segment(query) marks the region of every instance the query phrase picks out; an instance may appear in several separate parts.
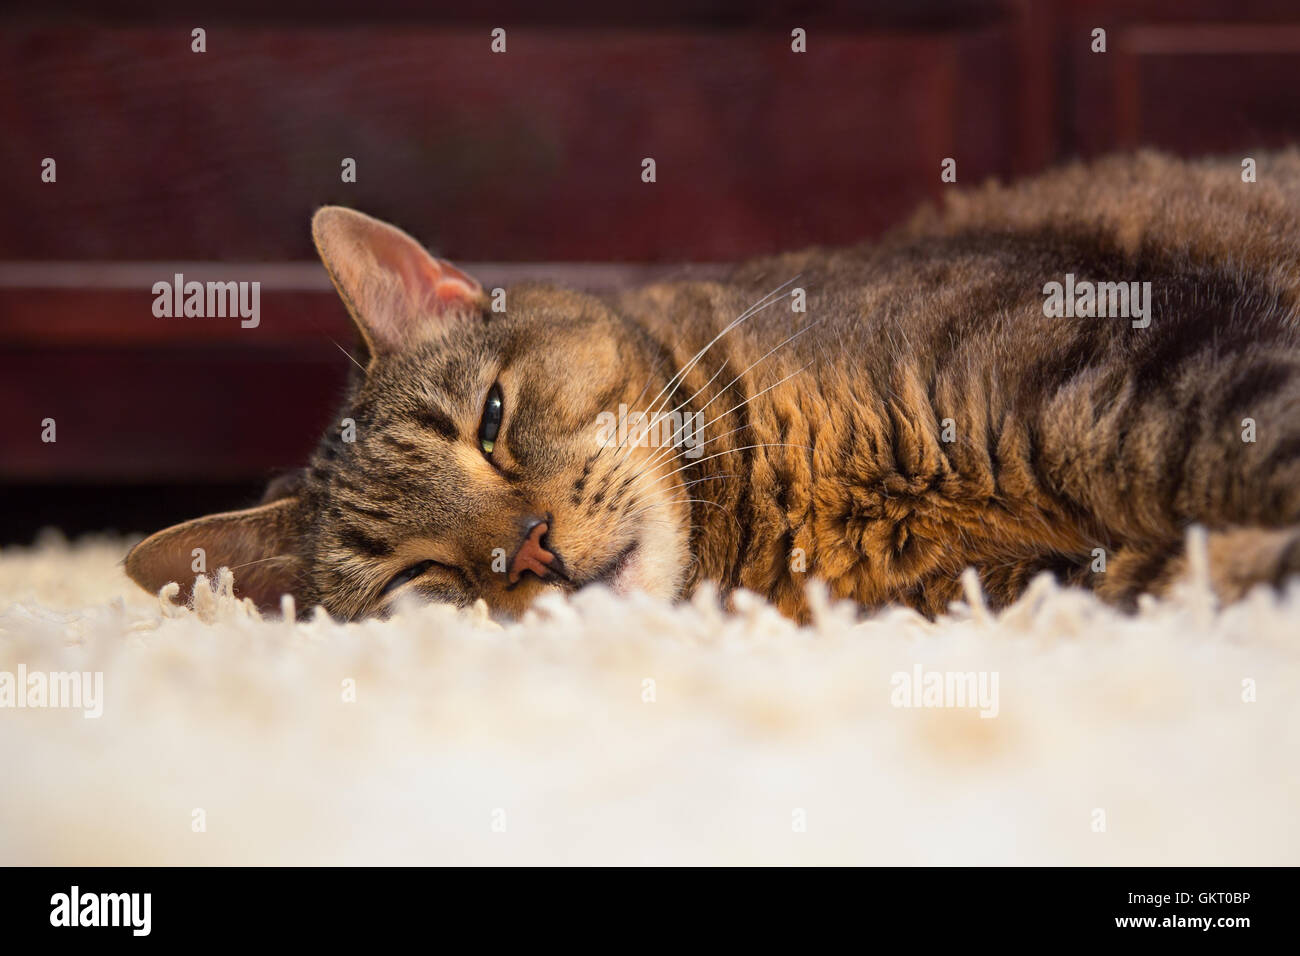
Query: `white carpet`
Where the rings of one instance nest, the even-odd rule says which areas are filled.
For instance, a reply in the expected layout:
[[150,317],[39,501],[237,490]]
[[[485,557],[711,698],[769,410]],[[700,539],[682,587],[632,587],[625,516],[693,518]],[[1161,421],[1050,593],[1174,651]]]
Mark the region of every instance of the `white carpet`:
[[[705,596],[677,608],[595,592],[545,603],[520,624],[500,629],[479,613],[420,607],[389,621],[350,625],[263,620],[225,594],[203,589],[192,611],[139,592],[120,571],[123,541],[48,539],[35,548],[0,551],[0,672],[103,672],[103,716],[87,719],[79,709],[0,708],[0,864],[305,863],[869,863],[1300,864],[1300,586],[1218,611],[1198,584],[1129,618],[1043,581],[1017,607],[993,619],[976,601],[935,626],[900,610],[857,624],[846,609],[822,608],[815,626],[800,631],[753,598],[726,616]],[[891,676],[923,671],[997,672],[997,717],[982,718],[975,708],[895,708]],[[1243,680],[1255,681],[1256,702],[1243,702]],[[344,702],[344,680],[355,680],[356,702]]]

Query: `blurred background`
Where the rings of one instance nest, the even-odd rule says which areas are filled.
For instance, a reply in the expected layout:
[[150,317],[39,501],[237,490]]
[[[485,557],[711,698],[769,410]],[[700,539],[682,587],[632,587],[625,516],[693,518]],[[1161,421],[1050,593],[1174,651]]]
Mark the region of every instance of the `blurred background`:
[[[593,288],[640,280],[676,266],[873,237],[940,192],[940,160],[956,157],[960,185],[1029,173],[1063,159],[1149,145],[1188,155],[1254,151],[1300,140],[1300,5],[1291,0],[902,0],[777,4],[667,0],[616,11],[603,4],[490,0],[437,11],[435,3],[321,0],[295,17],[247,1],[181,14],[154,3],[119,3],[111,14],[92,3],[10,0],[0,27],[0,544],[30,541],[38,529],[150,531],[176,520],[254,502],[269,476],[304,462],[340,397],[353,332],[310,246],[308,218],[321,203],[343,203],[395,222],[490,286],[545,275]],[[261,325],[244,330],[237,319],[154,317],[152,284],[181,272],[186,278],[261,281]],[[807,30],[807,54],[791,52],[791,29]],[[1107,53],[1090,51],[1093,28],[1107,29]],[[656,159],[657,183],[641,182],[642,158]],[[506,29],[506,53],[489,50],[494,27]],[[193,28],[206,30],[206,53],[191,52]],[[56,159],[57,182],[41,182],[44,158]],[[356,160],[356,183],[341,182],[343,159]],[[44,419],[55,419],[57,442],[41,441]]]

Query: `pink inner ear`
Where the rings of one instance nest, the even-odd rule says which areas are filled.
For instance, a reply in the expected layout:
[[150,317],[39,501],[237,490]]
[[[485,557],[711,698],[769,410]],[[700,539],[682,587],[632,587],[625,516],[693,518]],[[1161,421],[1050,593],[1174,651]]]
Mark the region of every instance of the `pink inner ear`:
[[446,278],[438,282],[435,287],[435,296],[444,303],[455,301],[469,303],[474,301],[481,290],[477,286],[476,282],[473,288],[465,282],[457,278]]
[[465,273],[449,263],[434,258],[405,236],[391,234],[376,244],[376,256],[381,266],[389,268],[396,272],[412,301],[440,311],[455,305],[474,304],[482,293],[481,286]]

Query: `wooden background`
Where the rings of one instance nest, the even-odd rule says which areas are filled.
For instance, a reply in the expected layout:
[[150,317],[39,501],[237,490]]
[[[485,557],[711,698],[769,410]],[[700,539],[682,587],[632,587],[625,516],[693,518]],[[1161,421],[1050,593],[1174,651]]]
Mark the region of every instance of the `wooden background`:
[[[442,14],[423,2],[321,3],[308,19],[286,17],[247,1],[223,5],[222,13],[158,14],[151,3],[125,3],[109,17],[89,3],[12,3],[0,22],[0,491],[4,504],[0,541],[28,540],[37,528],[145,530],[195,512],[245,504],[272,473],[302,462],[333,410],[345,373],[351,330],[309,245],[308,218],[320,203],[339,202],[393,220],[492,286],[522,275],[557,275],[591,288],[637,279],[652,270],[874,236],[941,191],[939,161],[955,156],[962,184],[1034,171],[1059,159],[1148,144],[1182,153],[1251,152],[1300,139],[1300,4],[1274,1],[897,0],[883,3],[803,3],[787,14],[772,4],[662,2],[645,12],[496,1]],[[242,330],[237,320],[154,318],[151,286],[179,271],[188,277],[262,280],[261,326]],[[808,30],[808,53],[790,52],[790,29]],[[491,54],[489,31],[506,28],[508,53]],[[1090,52],[1090,31],[1108,29],[1108,53]],[[57,159],[58,183],[40,182],[42,158]],[[206,28],[207,53],[190,52],[190,29]],[[358,182],[340,182],[342,158],[357,159]],[[640,161],[656,158],[658,182],[641,183]],[[56,419],[58,442],[41,443],[41,420]]]

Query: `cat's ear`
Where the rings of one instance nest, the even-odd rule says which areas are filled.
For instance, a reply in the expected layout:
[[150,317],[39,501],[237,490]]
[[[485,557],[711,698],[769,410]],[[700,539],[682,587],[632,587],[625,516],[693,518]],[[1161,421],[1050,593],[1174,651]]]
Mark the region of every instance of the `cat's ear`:
[[304,526],[299,498],[288,497],[245,510],[208,515],[157,532],[135,546],[125,558],[125,570],[138,585],[154,593],[171,581],[181,584],[181,599],[188,602],[196,575],[215,572],[221,567],[230,568],[234,575],[234,592],[237,597],[249,597],[260,609],[279,609],[281,594],[289,593],[303,605],[303,570],[299,548]]
[[433,328],[451,316],[480,310],[487,302],[481,284],[451,264],[434,258],[416,241],[398,228],[350,209],[328,205],[318,210],[312,219],[313,240],[335,286],[361,332],[372,355],[395,352],[428,335]]

